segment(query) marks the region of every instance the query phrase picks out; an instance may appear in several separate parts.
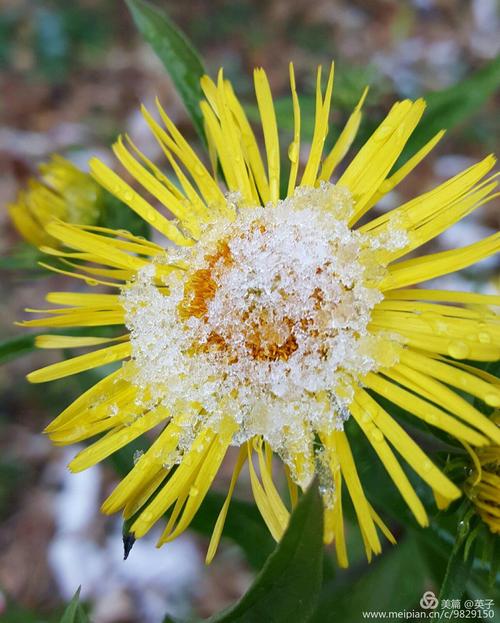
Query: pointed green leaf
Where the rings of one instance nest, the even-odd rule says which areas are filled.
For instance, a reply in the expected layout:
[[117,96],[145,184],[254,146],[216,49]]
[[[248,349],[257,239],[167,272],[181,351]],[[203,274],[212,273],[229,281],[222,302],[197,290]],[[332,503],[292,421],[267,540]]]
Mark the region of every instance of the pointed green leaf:
[[323,508],[316,481],[314,482],[302,498],[291,516],[289,525],[279,544],[269,558],[253,584],[241,600],[227,610],[208,619],[209,623],[256,623],[264,621],[271,623],[289,623],[293,621],[304,623],[309,620],[315,607],[321,586],[323,561]]
[[31,352],[35,349],[35,338],[37,334],[30,333],[32,334],[27,334],[5,339],[0,342],[0,364],[2,364],[22,356]]
[[199,134],[204,139],[204,134],[202,118],[199,103],[202,98],[202,93],[199,81],[205,72],[202,61],[193,45],[184,34],[178,29],[165,12],[145,0],[126,0],[134,20],[139,30],[145,39],[151,46],[167,70],[186,107]]
[[11,250],[8,255],[0,256],[0,270],[11,271],[29,271],[29,278],[39,275],[47,275],[48,273],[40,268],[38,262],[47,258],[44,254],[39,251],[39,249],[25,242],[21,242]]
[[79,587],[71,601],[68,605],[61,619],[60,623],[90,623],[89,619],[84,611],[79,599],[81,587]]
[[490,531],[488,538],[491,544],[491,548],[489,560],[490,568],[488,579],[488,582],[491,587],[493,587],[498,576],[500,572],[500,539]]
[[441,129],[450,129],[462,122],[478,111],[491,95],[498,89],[500,82],[500,56],[491,61],[474,74],[458,83],[444,90],[429,93],[424,95],[427,105],[427,109],[423,119],[411,137],[398,164],[400,164],[417,151]]
[[448,599],[461,599],[465,592],[467,584],[474,560],[475,540],[469,547],[466,553],[466,539],[457,539],[456,543],[449,559],[444,579],[441,588],[439,596],[439,600]]
[[427,578],[425,565],[421,559],[418,544],[412,537],[408,536],[394,547],[389,546],[385,552],[371,563],[364,566],[357,572],[354,567],[334,580],[324,584],[318,606],[310,623],[322,623],[333,621],[345,623],[358,623],[364,619],[363,612],[373,611],[377,612],[410,610],[417,604],[425,589]]

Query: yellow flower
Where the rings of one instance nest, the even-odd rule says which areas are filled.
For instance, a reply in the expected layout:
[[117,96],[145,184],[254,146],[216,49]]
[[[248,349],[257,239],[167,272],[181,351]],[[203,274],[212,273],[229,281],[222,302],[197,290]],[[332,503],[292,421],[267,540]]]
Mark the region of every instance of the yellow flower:
[[27,189],[21,191],[18,195],[16,201],[8,206],[9,214],[14,225],[22,237],[34,246],[53,245],[62,246],[59,242],[46,231],[45,227],[51,220],[56,219],[71,223],[92,224],[97,221],[99,214],[98,200],[100,189],[90,175],[81,171],[69,161],[58,155],[53,155],[49,161],[39,166],[39,179],[33,178],[29,180]]
[[[487,524],[491,531],[496,534],[500,533],[500,446],[496,444],[480,448],[475,451],[470,450],[470,454],[474,461],[474,467],[471,474],[465,484],[465,492],[474,505],[479,516]],[[498,426],[500,423],[500,411],[492,419]]]
[[[55,444],[69,444],[107,433],[77,455],[69,467],[76,472],[88,468],[155,427],[162,427],[155,440],[103,504],[105,514],[123,510],[136,537],[141,537],[169,510],[171,515],[159,544],[172,540],[190,525],[231,446],[239,448],[227,497],[213,531],[207,561],[214,555],[239,473],[247,463],[255,502],[275,540],[282,536],[298,494],[318,473],[325,511],[325,543],[334,541],[340,565],[347,566],[342,500],[347,491],[356,513],[368,558],[382,550],[379,531],[391,541],[393,537],[366,497],[343,423],[352,418],[363,432],[420,525],[428,525],[428,515],[400,463],[402,458],[442,500],[459,498],[460,491],[425,454],[397,420],[378,404],[377,397],[386,398],[436,429],[478,448],[500,440],[499,429],[461,396],[463,392],[499,407],[500,393],[496,379],[461,360],[492,361],[500,356],[499,327],[490,306],[500,304],[500,296],[415,288],[419,283],[469,266],[499,250],[498,234],[460,249],[402,259],[493,197],[492,156],[385,215],[359,221],[375,204],[409,174],[442,137],[441,131],[398,170],[392,168],[426,108],[423,100],[396,102],[387,116],[334,183],[330,181],[357,134],[365,92],[330,151],[324,155],[333,83],[333,65],[323,94],[318,69],[314,134],[305,166],[299,171],[301,115],[292,66],[289,66],[295,130],[288,152],[289,166],[282,165],[278,128],[270,88],[264,71],[258,68],[253,76],[265,147],[264,158],[241,104],[221,72],[216,83],[206,76],[201,81],[206,98],[201,104],[210,153],[212,173],[190,147],[158,102],[159,123],[143,108],[145,118],[178,179],[175,184],[126,137],[113,146],[117,158],[145,192],[141,193],[97,159],[90,162],[94,178],[165,237],[165,244],[149,242],[127,232],[56,222],[47,225],[48,233],[69,247],[80,264],[71,272],[53,269],[114,290],[109,294],[51,292],[46,299],[59,307],[49,317],[23,322],[24,326],[125,326],[116,339],[45,336],[38,340],[41,347],[106,345],[101,349],[31,372],[30,382],[48,381],[113,362],[125,362],[64,410],[46,429]],[[289,504],[284,501],[275,484],[277,454],[289,484]],[[285,174],[286,199],[279,195]],[[216,181],[219,166],[226,182]]]

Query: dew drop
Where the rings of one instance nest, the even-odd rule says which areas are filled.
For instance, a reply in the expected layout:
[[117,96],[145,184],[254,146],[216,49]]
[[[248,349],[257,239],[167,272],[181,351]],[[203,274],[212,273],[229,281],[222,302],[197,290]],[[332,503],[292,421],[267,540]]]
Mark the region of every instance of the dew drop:
[[450,342],[448,346],[448,352],[450,356],[456,359],[465,359],[469,354],[470,350],[468,345],[463,341],[459,340],[455,340]]
[[433,413],[429,413],[427,416],[427,422],[430,424],[435,425],[438,423],[439,419],[438,415],[437,415]]
[[491,343],[491,336],[488,332],[484,331],[481,332],[477,334],[479,335],[477,336],[480,343],[486,344]]
[[434,312],[426,311],[421,314],[421,319],[425,321],[434,331],[440,334],[447,332],[448,326],[442,316]]
[[457,523],[458,532],[458,536],[463,537],[468,533],[469,529],[469,523],[470,522],[462,520]]
[[428,472],[432,469],[433,465],[431,461],[429,460],[425,460],[422,465],[422,467],[423,471]]
[[291,143],[290,144],[288,148],[288,156],[289,160],[293,163],[297,162],[298,158],[298,145],[295,141]]
[[98,284],[98,282],[94,279],[85,279],[85,283],[89,286],[97,286]]
[[193,486],[190,488],[189,495],[192,497],[197,497],[199,494],[199,490],[197,487]]
[[394,128],[392,125],[381,125],[378,130],[376,134],[376,137],[372,137],[378,141],[376,142],[385,140],[387,136],[393,132]]
[[372,437],[374,441],[379,442],[383,441],[383,435],[379,429],[374,429],[371,434]]
[[361,419],[363,423],[368,423],[372,419],[371,415],[367,412],[364,412]]
[[448,331],[449,327],[449,325],[441,320],[436,320],[434,323],[434,328],[438,335],[446,335]]
[[500,407],[500,394],[496,393],[490,393],[492,394],[487,394],[484,399],[486,403],[490,406],[495,407]]
[[134,465],[136,465],[144,454],[143,450],[136,450],[133,455],[133,459]]
[[468,496],[471,501],[474,501],[478,496],[478,491],[476,487],[474,488],[473,488],[468,492]]

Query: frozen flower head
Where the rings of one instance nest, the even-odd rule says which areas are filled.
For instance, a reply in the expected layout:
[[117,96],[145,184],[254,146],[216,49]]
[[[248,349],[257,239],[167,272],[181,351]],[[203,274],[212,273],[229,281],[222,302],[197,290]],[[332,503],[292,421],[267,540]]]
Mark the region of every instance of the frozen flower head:
[[[266,75],[260,68],[254,76],[265,150],[263,155],[242,107],[221,72],[216,84],[205,76],[201,82],[207,99],[201,102],[211,162],[211,171],[199,158],[158,103],[159,122],[144,109],[144,116],[175,174],[176,184],[127,139],[116,142],[115,155],[138,186],[134,187],[97,159],[91,163],[94,178],[149,223],[166,241],[153,243],[123,231],[51,222],[47,233],[66,244],[77,265],[70,274],[92,285],[101,284],[111,289],[111,293],[53,292],[46,298],[58,307],[47,317],[23,323],[28,326],[123,326],[114,339],[47,335],[38,339],[41,347],[104,345],[98,349],[29,374],[31,382],[47,381],[113,362],[124,363],[80,397],[50,424],[46,430],[55,443],[68,444],[106,433],[77,455],[70,466],[75,472],[87,468],[154,428],[156,439],[104,503],[103,510],[135,517],[131,530],[140,538],[167,512],[170,517],[159,543],[171,540],[188,528],[225,459],[233,462],[233,477],[206,556],[213,558],[240,470],[248,468],[256,504],[275,539],[282,535],[299,492],[317,475],[324,502],[326,543],[334,541],[340,565],[347,565],[342,505],[344,495],[351,496],[368,557],[381,551],[380,533],[394,539],[366,497],[349,440],[354,428],[360,428],[420,524],[427,525],[427,514],[400,462],[406,462],[441,500],[453,501],[461,492],[426,455],[398,421],[380,405],[382,397],[454,439],[479,447],[500,441],[499,428],[470,404],[467,394],[491,406],[500,406],[500,390],[492,377],[463,361],[493,361],[500,355],[499,328],[491,305],[499,305],[500,297],[420,288],[422,282],[469,266],[499,250],[498,234],[461,249],[402,259],[492,197],[495,181],[487,176],[496,161],[490,156],[434,189],[379,217],[362,219],[378,201],[412,171],[443,135],[441,131],[400,168],[393,168],[425,109],[423,100],[398,102],[340,175],[333,175],[353,142],[361,117],[362,97],[331,150],[323,153],[329,125],[333,67],[323,93],[318,73],[314,135],[305,167],[299,166],[301,116],[292,66],[290,76],[295,131],[284,167],[272,98]],[[289,503],[277,489],[272,457],[278,456],[289,486]]]
[[100,188],[89,174],[83,172],[69,161],[59,155],[53,155],[50,160],[39,165],[39,177],[30,179],[26,188],[19,192],[15,202],[8,206],[9,214],[14,225],[23,238],[32,245],[38,246],[49,245],[63,246],[61,242],[49,234],[45,228],[50,221],[57,219],[70,223],[87,224],[93,224],[97,222],[100,212],[99,202]]

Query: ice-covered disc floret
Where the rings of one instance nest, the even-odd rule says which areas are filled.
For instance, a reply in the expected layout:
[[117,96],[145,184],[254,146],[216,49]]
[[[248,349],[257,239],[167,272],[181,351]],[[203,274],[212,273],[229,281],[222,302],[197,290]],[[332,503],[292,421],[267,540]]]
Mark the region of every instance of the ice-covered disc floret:
[[[159,280],[154,263],[144,268],[121,294],[132,345],[129,379],[139,390],[140,399],[152,406],[164,406],[172,413],[186,413],[186,430],[182,444],[187,450],[201,426],[217,430],[224,417],[235,422],[234,445],[238,445],[255,436],[262,436],[294,471],[294,458],[299,453],[312,459],[315,434],[343,428],[355,385],[369,372],[396,363],[398,344],[368,330],[373,308],[383,297],[377,286],[386,271],[381,260],[384,251],[405,246],[405,235],[395,227],[378,237],[350,229],[348,222],[354,208],[348,191],[325,182],[319,188],[298,188],[293,196],[267,207],[241,207],[234,198],[228,198],[236,217],[207,225],[196,245],[167,252],[163,261],[184,267]],[[302,485],[312,474],[304,473],[298,479]]]

